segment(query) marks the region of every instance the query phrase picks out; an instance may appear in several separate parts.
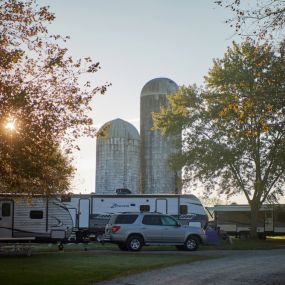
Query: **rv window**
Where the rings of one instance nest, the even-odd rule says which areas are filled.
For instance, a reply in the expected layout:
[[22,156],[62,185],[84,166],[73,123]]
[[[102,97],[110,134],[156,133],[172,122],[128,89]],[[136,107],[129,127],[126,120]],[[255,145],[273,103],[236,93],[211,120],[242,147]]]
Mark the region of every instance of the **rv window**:
[[43,211],[35,210],[31,211],[30,212],[30,219],[42,219],[43,217]]
[[6,217],[11,216],[11,207],[10,203],[3,203],[2,206],[2,217]]
[[180,214],[183,215],[187,214],[188,212],[188,206],[186,205],[180,205]]
[[140,205],[140,211],[143,212],[149,212],[150,210],[150,206],[148,205]]

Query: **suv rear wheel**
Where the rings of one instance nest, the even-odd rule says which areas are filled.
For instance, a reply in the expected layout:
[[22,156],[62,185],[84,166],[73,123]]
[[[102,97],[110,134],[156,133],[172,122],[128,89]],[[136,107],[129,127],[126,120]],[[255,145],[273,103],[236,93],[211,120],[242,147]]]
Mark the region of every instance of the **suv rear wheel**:
[[137,235],[132,235],[134,236],[130,236],[127,240],[127,248],[132,251],[140,251],[143,245],[143,241],[142,237],[141,237]]
[[195,251],[197,250],[199,246],[199,242],[197,238],[198,237],[193,236],[189,236],[186,241],[185,244],[185,249],[189,251]]

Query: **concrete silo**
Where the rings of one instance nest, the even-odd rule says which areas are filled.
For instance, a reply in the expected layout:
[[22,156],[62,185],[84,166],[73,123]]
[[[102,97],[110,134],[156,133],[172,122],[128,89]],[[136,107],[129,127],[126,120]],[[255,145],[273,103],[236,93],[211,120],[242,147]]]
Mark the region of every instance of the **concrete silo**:
[[141,192],[146,194],[153,193],[179,193],[180,191],[177,187],[177,182],[178,174],[169,167],[169,155],[178,151],[174,144],[174,138],[169,136],[163,136],[159,130],[152,131],[153,124],[152,117],[152,112],[160,112],[160,107],[167,106],[167,95],[171,94],[176,92],[178,88],[177,84],[173,81],[167,78],[157,78],[151,80],[144,85],[141,92],[140,115],[141,156]]
[[117,188],[127,188],[133,193],[139,193],[140,177],[140,161],[139,163],[140,155],[140,138],[137,129],[129,123],[121,119],[115,119],[103,125],[98,132],[99,134],[103,132],[106,134],[97,138],[96,149],[96,194],[114,194]]

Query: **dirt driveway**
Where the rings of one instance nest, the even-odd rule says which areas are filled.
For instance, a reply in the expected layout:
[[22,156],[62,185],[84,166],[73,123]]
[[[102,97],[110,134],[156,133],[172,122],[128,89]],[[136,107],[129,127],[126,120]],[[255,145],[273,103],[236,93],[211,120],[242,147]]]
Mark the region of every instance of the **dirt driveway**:
[[219,255],[224,257],[218,259],[201,261],[189,264],[175,266],[146,272],[99,283],[101,285],[186,285],[190,284],[201,285],[215,284],[220,285],[254,284],[263,285],[285,285],[285,248],[278,250],[268,250],[264,251],[260,250],[247,251],[200,251],[188,254],[203,255]]

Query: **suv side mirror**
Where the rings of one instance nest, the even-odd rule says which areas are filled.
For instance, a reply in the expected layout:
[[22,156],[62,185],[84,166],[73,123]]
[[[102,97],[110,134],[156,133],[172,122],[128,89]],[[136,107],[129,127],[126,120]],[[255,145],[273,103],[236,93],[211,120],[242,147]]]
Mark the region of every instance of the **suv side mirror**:
[[178,227],[181,227],[181,224],[179,223],[178,222],[176,226]]

